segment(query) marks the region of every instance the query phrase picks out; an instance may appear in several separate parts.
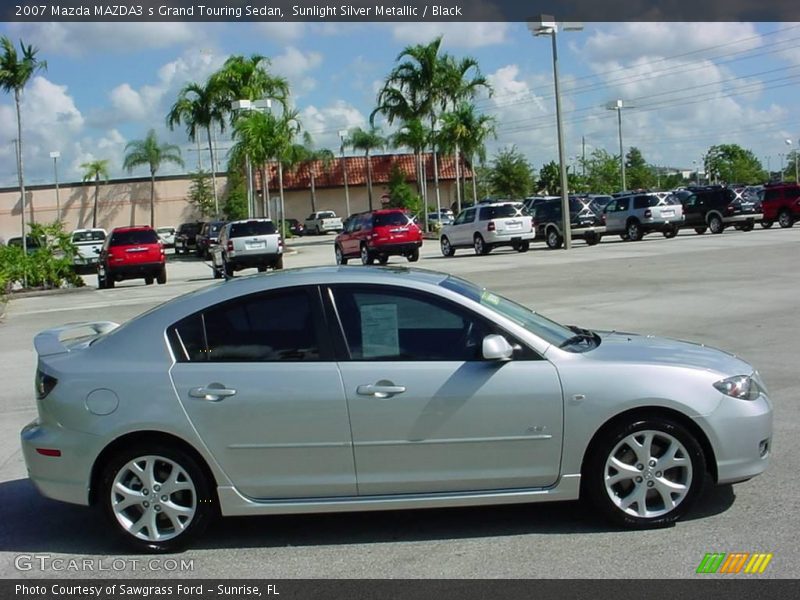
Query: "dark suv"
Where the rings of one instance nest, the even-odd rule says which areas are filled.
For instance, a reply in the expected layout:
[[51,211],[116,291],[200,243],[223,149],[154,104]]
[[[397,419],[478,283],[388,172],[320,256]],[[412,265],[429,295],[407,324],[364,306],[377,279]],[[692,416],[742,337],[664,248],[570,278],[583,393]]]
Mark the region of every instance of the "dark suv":
[[187,254],[196,251],[197,237],[205,222],[197,221],[199,222],[188,222],[180,225],[175,235],[175,254]]
[[716,235],[723,232],[725,228],[732,225],[737,229],[744,231],[752,230],[756,221],[761,220],[762,216],[757,210],[753,202],[745,201],[731,189],[723,186],[707,186],[703,187],[693,187],[674,193],[684,208],[684,226],[694,228],[697,234],[702,234],[709,230]]
[[[533,222],[537,238],[543,237],[549,249],[561,248],[563,242],[562,223],[562,200],[558,198],[549,198],[536,203],[533,207]],[[583,200],[577,197],[569,197],[571,238],[581,238],[589,245],[594,245],[600,242],[602,236],[605,232],[605,228],[602,224],[601,218],[596,212],[590,199]]]
[[345,221],[343,232],[338,234],[335,240],[335,258],[337,264],[347,264],[349,258],[360,258],[363,265],[372,264],[377,259],[380,264],[385,264],[391,255],[403,255],[411,262],[419,260],[419,249],[422,244],[422,234],[419,228],[403,209],[384,209],[353,215]]
[[162,242],[154,229],[146,226],[116,227],[106,239],[99,256],[98,269],[98,289],[114,288],[115,282],[132,279],[144,278],[146,284],[151,285],[155,280],[160,284],[165,284],[167,280],[165,254]]
[[763,191],[763,198],[761,204],[763,217],[762,226],[769,229],[776,220],[782,228],[790,228],[800,216],[800,186],[793,184],[777,184],[767,185]]
[[199,233],[196,236],[196,245],[195,252],[198,258],[210,259],[210,248],[218,243],[221,229],[225,225],[225,221],[213,221],[204,223]]

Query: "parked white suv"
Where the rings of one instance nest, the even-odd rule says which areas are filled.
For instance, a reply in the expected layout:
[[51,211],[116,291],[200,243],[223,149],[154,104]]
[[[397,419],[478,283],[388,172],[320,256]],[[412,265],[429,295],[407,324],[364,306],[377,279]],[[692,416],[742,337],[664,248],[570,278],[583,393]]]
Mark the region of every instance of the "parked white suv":
[[444,226],[440,236],[441,253],[446,257],[453,256],[457,248],[472,247],[477,255],[488,254],[494,247],[509,246],[522,253],[528,250],[531,242],[535,237],[532,218],[523,204],[519,202],[495,202],[493,203],[482,203],[462,210],[451,225]]
[[283,269],[283,241],[273,221],[268,219],[251,219],[227,223],[222,229],[219,235],[219,244],[212,248],[212,260],[214,268],[214,278],[221,278],[224,273],[227,277],[231,277],[235,271],[250,268],[257,268],[260,273],[268,268]]
[[333,231],[339,233],[343,232],[343,224],[341,218],[336,215],[334,211],[318,211],[320,212],[311,213],[304,223],[305,231],[311,233],[321,234]]
[[106,230],[101,228],[94,228],[92,229],[79,229],[72,232],[71,240],[77,251],[73,261],[73,267],[76,272],[95,272],[99,260],[99,256],[106,238],[107,234]]
[[619,197],[612,200],[605,206],[603,217],[606,233],[618,233],[623,240],[639,241],[646,233],[660,232],[667,238],[675,237],[684,220],[683,208],[679,200],[672,195],[661,198],[654,194],[639,194]]

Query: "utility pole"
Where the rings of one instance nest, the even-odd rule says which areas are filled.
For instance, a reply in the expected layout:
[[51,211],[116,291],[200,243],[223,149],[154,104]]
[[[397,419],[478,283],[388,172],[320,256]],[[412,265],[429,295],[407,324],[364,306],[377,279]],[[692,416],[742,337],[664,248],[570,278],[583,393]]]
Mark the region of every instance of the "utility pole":
[[586,178],[585,177],[585,159],[586,161],[585,154],[586,147],[585,142],[585,136],[582,136],[582,177]]
[[625,105],[621,99],[619,99],[607,105],[607,110],[616,110],[618,118],[619,149],[620,153],[621,177],[622,191],[626,191],[627,189],[625,165],[625,159],[623,143],[622,122],[621,116],[623,108],[635,108],[631,105]]

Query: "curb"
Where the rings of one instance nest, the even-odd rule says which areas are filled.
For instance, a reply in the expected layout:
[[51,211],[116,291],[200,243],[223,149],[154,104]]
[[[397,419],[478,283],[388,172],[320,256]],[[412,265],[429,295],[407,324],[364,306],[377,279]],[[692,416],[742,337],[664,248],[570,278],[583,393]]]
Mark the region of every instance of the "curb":
[[12,300],[16,298],[27,298],[76,293],[82,293],[92,291],[96,289],[89,285],[81,287],[48,289],[25,291],[12,291],[7,294],[7,300]]

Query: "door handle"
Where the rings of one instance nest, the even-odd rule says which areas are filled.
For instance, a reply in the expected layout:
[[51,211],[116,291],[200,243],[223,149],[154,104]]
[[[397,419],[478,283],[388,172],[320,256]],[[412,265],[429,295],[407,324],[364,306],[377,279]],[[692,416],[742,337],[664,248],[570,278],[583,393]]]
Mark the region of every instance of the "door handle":
[[212,402],[217,402],[226,397],[234,396],[237,392],[235,389],[228,389],[219,383],[212,383],[205,387],[200,387],[189,389],[189,397],[201,399]]
[[395,385],[391,382],[382,380],[374,384],[367,384],[359,385],[356,390],[359,395],[370,396],[378,398],[387,398],[406,391],[406,387]]

